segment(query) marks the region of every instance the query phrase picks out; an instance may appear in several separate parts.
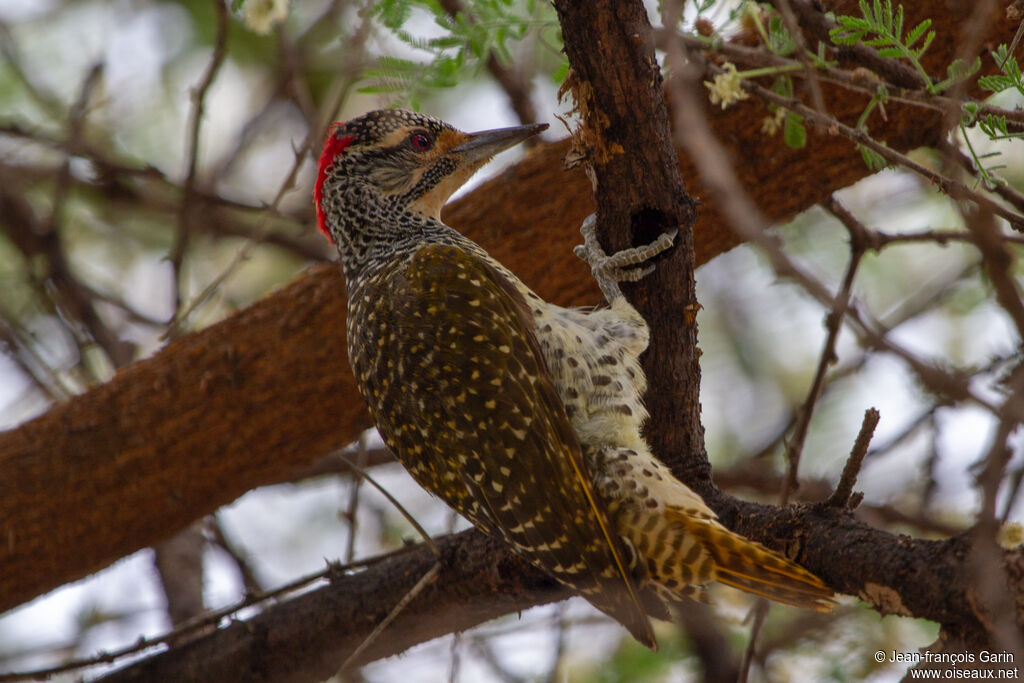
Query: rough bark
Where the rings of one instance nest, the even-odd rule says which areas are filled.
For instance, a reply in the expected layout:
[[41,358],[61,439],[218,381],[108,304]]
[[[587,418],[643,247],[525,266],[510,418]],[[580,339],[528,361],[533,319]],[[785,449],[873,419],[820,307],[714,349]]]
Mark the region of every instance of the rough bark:
[[649,383],[645,401],[651,415],[646,433],[655,453],[705,453],[699,401],[700,369],[698,363],[693,225],[696,216],[695,199],[686,193],[672,140],[662,78],[655,54],[652,30],[642,3],[601,0],[583,3],[566,0],[555,0],[566,51],[573,71],[568,79],[582,123],[575,136],[592,169],[597,206],[598,236],[608,253],[648,243],[663,233],[678,230],[673,249],[655,261],[657,270],[638,284],[623,284],[623,292],[650,325],[651,342],[642,360]]
[[[329,450],[352,440],[369,423],[349,375],[344,349],[344,296],[341,275],[333,266],[317,266],[295,282],[223,322],[173,343],[153,357],[128,367],[109,382],[0,437],[0,533],[3,571],[0,575],[0,611],[101,568],[129,552],[153,544],[254,487],[280,481]],[[591,209],[589,184],[580,172],[561,171],[565,143],[544,146],[523,162],[449,208],[447,219],[486,247],[547,298],[562,304],[594,303],[599,298],[583,267],[570,255],[579,222]],[[964,578],[962,543],[913,541],[860,526],[846,515],[828,515],[806,507],[781,510],[711,496],[725,523],[761,541],[803,538],[803,561],[842,592],[865,591],[869,571],[896,589],[909,613],[939,621],[971,618],[966,584],[951,592],[949,581]],[[749,101],[711,116],[717,134],[732,148],[742,180],[766,217],[782,221],[868,173],[851,143],[823,132],[814,132],[805,149],[795,150],[758,133],[763,106]],[[935,142],[941,132],[939,117],[922,116],[918,109],[891,104],[887,121],[873,121],[873,132],[902,151]],[[735,238],[717,222],[713,206],[705,205],[693,229],[697,264],[735,245]],[[940,35],[950,35],[969,3],[918,2],[914,14],[931,16]],[[826,105],[846,121],[855,119],[865,101],[858,94],[826,89]],[[993,28],[991,42],[1008,42],[1017,26],[1004,16]],[[948,61],[955,45],[936,43],[929,62]],[[694,164],[681,158],[683,177],[695,178]],[[691,182],[690,192],[701,197],[700,183]]]

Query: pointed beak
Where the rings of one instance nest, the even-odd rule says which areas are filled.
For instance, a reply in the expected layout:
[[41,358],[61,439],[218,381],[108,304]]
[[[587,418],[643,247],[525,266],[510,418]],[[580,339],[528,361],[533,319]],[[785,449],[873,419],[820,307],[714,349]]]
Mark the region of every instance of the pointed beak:
[[466,161],[471,162],[485,160],[547,129],[549,124],[542,123],[522,126],[476,132],[467,134],[467,140],[451,149],[451,152],[466,155]]

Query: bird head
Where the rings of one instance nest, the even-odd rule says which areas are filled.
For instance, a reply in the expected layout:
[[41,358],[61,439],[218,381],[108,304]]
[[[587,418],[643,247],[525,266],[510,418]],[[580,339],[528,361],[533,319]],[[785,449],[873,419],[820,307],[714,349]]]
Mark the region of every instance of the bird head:
[[332,242],[339,243],[347,229],[359,229],[358,225],[368,220],[384,221],[402,219],[419,223],[418,219],[440,219],[440,210],[451,195],[494,155],[546,129],[548,124],[537,124],[470,133],[461,132],[443,121],[415,112],[394,109],[373,111],[344,123],[335,124],[328,135],[320,160],[314,193],[319,227]]

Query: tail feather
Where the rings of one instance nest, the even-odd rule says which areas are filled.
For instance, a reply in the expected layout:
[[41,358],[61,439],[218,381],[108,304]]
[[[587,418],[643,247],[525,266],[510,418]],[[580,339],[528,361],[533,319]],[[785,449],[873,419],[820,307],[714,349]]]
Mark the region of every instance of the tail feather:
[[818,577],[774,551],[730,531],[714,520],[695,518],[676,508],[669,508],[667,512],[674,524],[682,525],[684,532],[700,540],[714,564],[714,578],[726,585],[789,605],[825,612],[831,611],[833,593]]

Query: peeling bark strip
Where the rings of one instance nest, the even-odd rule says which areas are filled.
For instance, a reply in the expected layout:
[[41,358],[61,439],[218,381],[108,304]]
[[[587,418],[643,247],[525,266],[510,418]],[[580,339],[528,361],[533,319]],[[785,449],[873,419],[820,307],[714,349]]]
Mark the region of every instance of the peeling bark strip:
[[[332,266],[319,266],[283,289],[218,324],[173,343],[154,357],[125,368],[112,380],[14,430],[0,434],[0,611],[102,568],[126,554],[159,541],[252,488],[280,481],[334,447],[352,441],[369,422],[349,375],[344,349],[344,303],[340,273]],[[959,537],[946,542],[914,541],[864,527],[843,514],[807,509],[783,510],[728,500],[710,491],[713,504],[731,528],[765,542],[802,535],[806,562],[839,589],[856,594],[870,582],[893,589],[913,614],[946,623],[976,624],[963,589],[965,544]],[[553,301],[566,304],[593,303],[599,298],[582,265],[571,254],[581,220],[591,210],[589,185],[581,173],[560,170],[567,144],[547,145],[508,172],[450,207],[446,217]],[[868,174],[860,157],[848,141],[812,130],[805,150],[787,149],[779,136],[766,138],[758,132],[765,108],[751,100],[710,115],[717,134],[731,149],[744,184],[769,219],[782,221]],[[894,149],[906,150],[937,142],[941,131],[939,118],[908,106],[890,103],[884,124],[872,114],[871,127]],[[698,264],[736,244],[707,203],[693,228]],[[929,15],[938,34],[952,37],[974,3],[937,1],[913,3],[908,23]],[[826,85],[825,104],[846,122],[856,122],[865,97]],[[936,41],[927,55],[930,68],[951,61],[954,41]],[[1011,41],[1017,25],[1003,14],[988,38],[992,44]],[[703,197],[693,164],[681,159],[681,169],[693,196]],[[654,432],[672,428],[674,416],[660,416],[651,424]],[[1008,570],[1014,578],[1024,575],[1018,552]],[[480,620],[504,613],[495,606]],[[463,586],[439,584],[458,595]],[[796,9],[807,3],[790,0]]]

